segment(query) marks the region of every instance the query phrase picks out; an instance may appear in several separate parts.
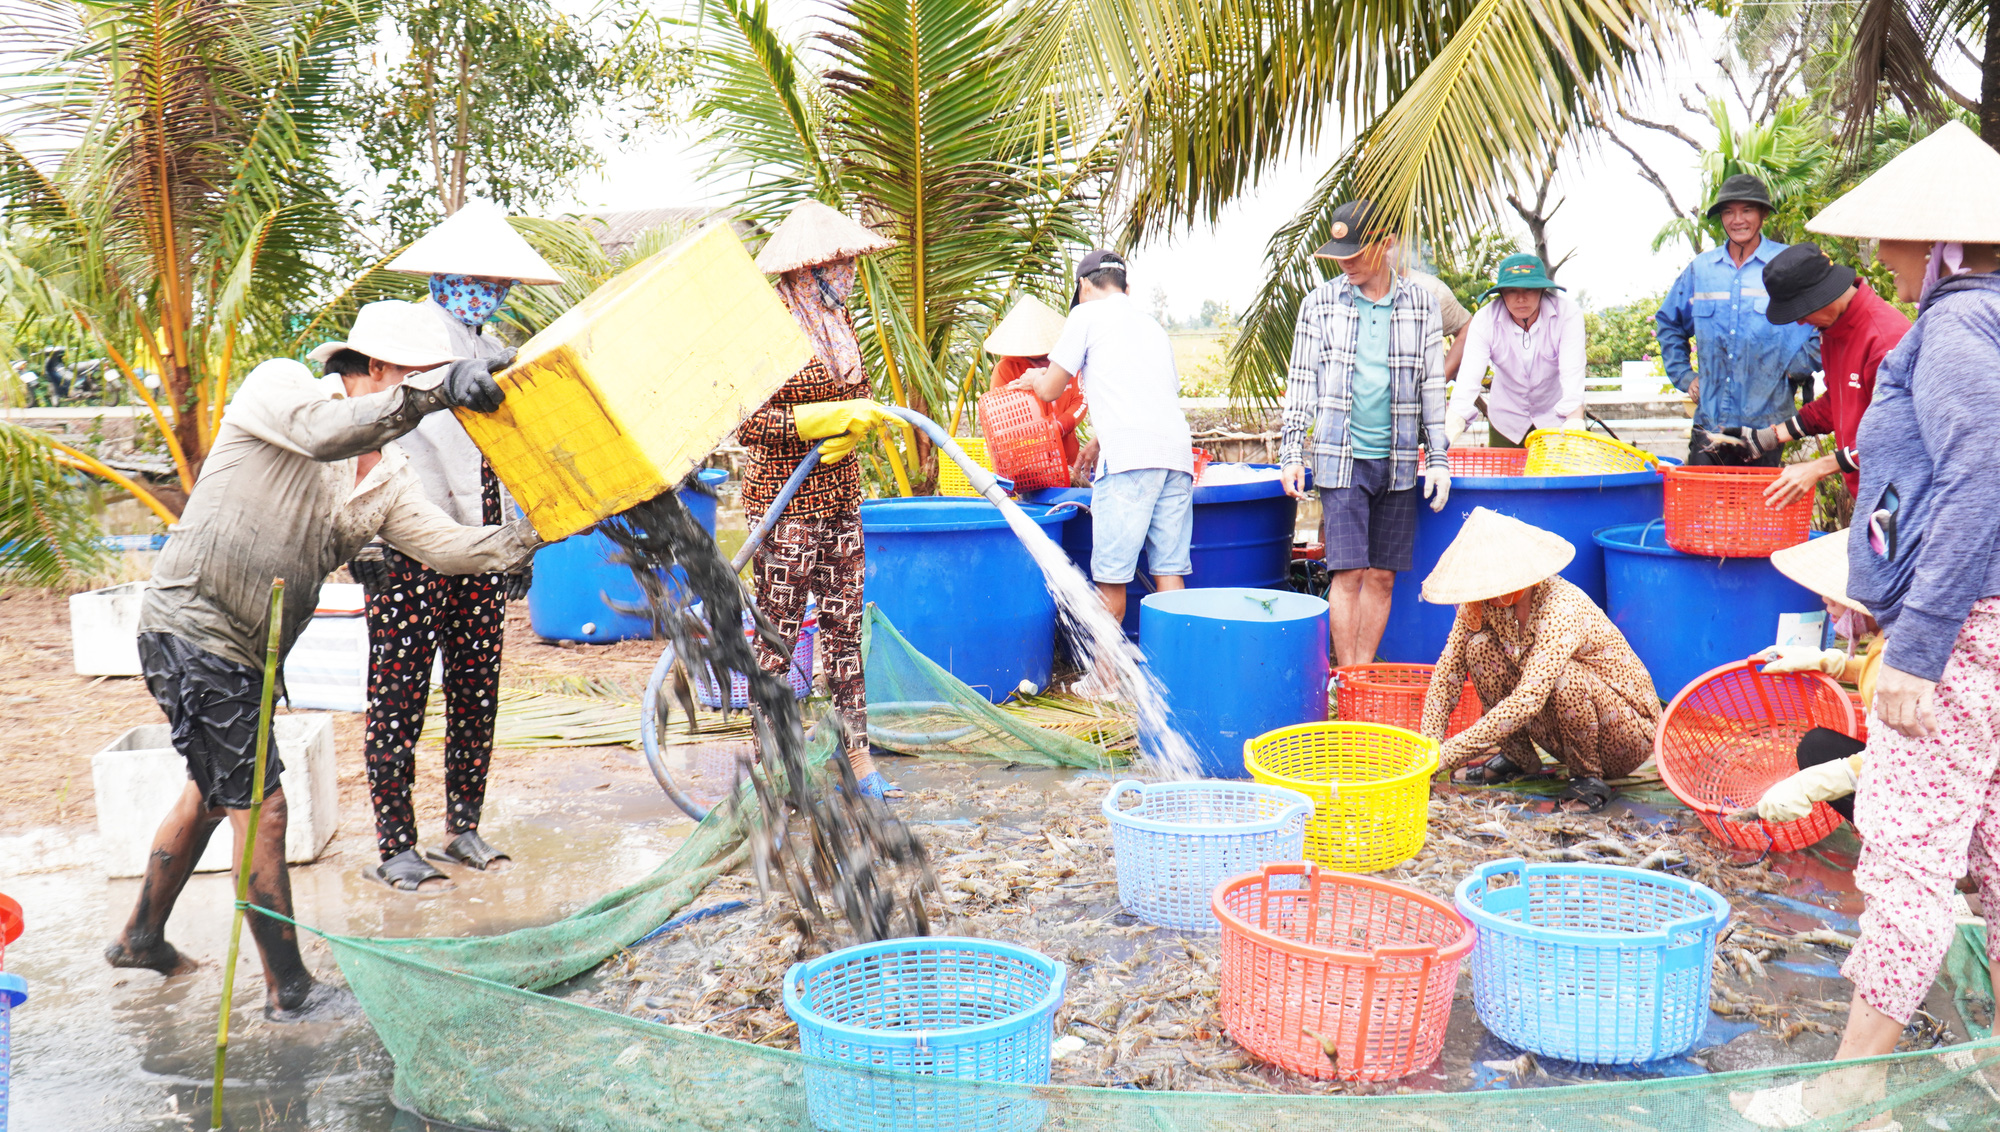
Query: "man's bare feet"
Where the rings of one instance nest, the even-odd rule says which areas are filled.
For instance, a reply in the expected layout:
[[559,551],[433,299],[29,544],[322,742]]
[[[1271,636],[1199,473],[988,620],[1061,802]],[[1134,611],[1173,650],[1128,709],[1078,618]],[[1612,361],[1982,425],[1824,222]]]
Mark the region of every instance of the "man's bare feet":
[[347,988],[307,979],[302,987],[272,988],[263,1011],[268,1020],[279,1023],[291,1023],[334,1020],[355,1015],[360,1009],[358,1001]]
[[114,968],[138,968],[151,969],[169,977],[191,972],[200,966],[198,961],[181,955],[173,945],[163,939],[149,947],[131,948],[122,937],[111,942],[104,951],[105,960]]

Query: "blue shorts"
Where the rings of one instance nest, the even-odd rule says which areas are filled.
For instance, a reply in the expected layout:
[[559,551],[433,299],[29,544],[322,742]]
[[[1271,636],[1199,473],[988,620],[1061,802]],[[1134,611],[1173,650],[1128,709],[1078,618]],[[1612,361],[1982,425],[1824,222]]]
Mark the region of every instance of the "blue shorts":
[[1101,475],[1092,482],[1093,546],[1091,568],[1094,582],[1119,585],[1134,580],[1141,548],[1148,554],[1152,576],[1184,576],[1191,573],[1192,500],[1193,479],[1190,473],[1154,468]]
[[1354,459],[1349,488],[1320,488],[1325,568],[1334,572],[1366,568],[1399,572],[1413,569],[1418,497],[1417,488],[1389,491],[1392,472],[1390,459]]

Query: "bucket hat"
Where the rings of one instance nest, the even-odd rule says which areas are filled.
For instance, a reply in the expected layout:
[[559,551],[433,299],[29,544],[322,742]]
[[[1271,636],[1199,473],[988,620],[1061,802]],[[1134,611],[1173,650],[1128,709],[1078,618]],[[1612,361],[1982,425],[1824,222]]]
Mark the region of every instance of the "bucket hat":
[[1495,283],[1478,297],[1482,300],[1491,297],[1503,289],[1546,289],[1566,290],[1551,279],[1542,260],[1533,254],[1522,253],[1505,257],[1497,266]]
[[1490,599],[1533,586],[1557,574],[1575,557],[1575,547],[1563,537],[1484,507],[1475,507],[1422,586],[1421,599],[1434,604],[1451,605]]
[[387,265],[389,270],[416,275],[454,274],[513,280],[525,284],[560,284],[564,278],[512,228],[503,209],[490,202],[472,199],[405,249]]
[[1845,595],[1848,573],[1848,530],[1844,529],[1773,552],[1770,557],[1771,565],[1784,576],[1820,596],[1858,612],[1869,613],[1866,608]]
[[1065,316],[1030,295],[1022,298],[994,328],[982,343],[986,352],[1001,357],[1039,357],[1047,354],[1059,339],[1066,322]]
[[1805,224],[1808,230],[1836,236],[1921,242],[2000,243],[2000,202],[1996,202],[1995,186],[2000,185],[2000,155],[1963,124],[1953,120],[1916,143],[1825,208]]
[[456,360],[444,322],[419,305],[401,300],[385,300],[365,304],[357,313],[346,340],[325,343],[307,355],[315,362],[324,363],[340,350],[350,349],[367,357],[395,365],[428,368]]
[[1347,258],[1359,254],[1368,244],[1389,233],[1371,202],[1365,199],[1342,203],[1333,213],[1330,231],[1331,239],[1313,252],[1315,258]]
[[880,235],[817,200],[804,200],[795,205],[779,225],[756,258],[756,268],[768,275],[776,275],[802,268],[860,256],[893,247],[895,241]]
[[1814,242],[1791,245],[1766,264],[1761,274],[1769,297],[1767,318],[1774,326],[1793,323],[1839,299],[1856,280],[1858,274],[1852,267],[1831,263]]
[[1716,219],[1724,205],[1731,203],[1751,203],[1761,206],[1767,213],[1775,210],[1768,188],[1760,178],[1750,174],[1735,174],[1725,179],[1715,200],[1707,210],[1706,217]]

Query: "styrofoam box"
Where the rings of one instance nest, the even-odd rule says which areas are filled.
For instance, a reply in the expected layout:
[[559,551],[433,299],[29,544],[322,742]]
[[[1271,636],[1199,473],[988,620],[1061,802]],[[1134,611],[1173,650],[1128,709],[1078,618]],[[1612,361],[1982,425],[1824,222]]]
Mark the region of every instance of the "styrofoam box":
[[[163,723],[133,727],[92,758],[99,836],[108,877],[142,876],[158,828],[189,782],[186,761],[172,745],[170,727]],[[283,770],[282,781],[288,812],[285,859],[296,864],[314,861],[333,836],[338,824],[338,793],[332,720],[324,715],[279,715],[274,724]],[[238,852],[226,821],[214,834],[196,867],[199,872],[228,870]]]
[[284,683],[288,704],[295,709],[359,712],[366,711],[369,644],[366,617],[347,615],[317,615],[302,632],[284,661]]
[[72,595],[69,599],[72,643],[75,672],[80,675],[136,676],[143,674],[137,650],[137,626],[145,582],[132,582]]

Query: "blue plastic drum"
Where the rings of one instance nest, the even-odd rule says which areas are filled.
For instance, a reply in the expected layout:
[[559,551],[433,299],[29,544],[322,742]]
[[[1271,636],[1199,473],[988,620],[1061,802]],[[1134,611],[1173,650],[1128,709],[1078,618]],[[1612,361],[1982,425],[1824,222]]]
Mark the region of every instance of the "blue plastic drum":
[[1604,555],[1591,534],[1602,526],[1658,520],[1663,512],[1662,475],[1649,471],[1607,475],[1539,477],[1453,477],[1448,505],[1436,514],[1420,501],[1413,570],[1397,573],[1387,628],[1378,651],[1381,660],[1398,663],[1435,663],[1446,642],[1456,607],[1427,604],[1419,599],[1421,585],[1474,508],[1481,505],[1562,536],[1576,547],[1576,557],[1561,573],[1602,608],[1606,600]]
[[[1051,679],[1057,609],[1039,568],[995,505],[981,498],[915,497],[864,501],[861,508],[866,553],[865,599],[879,607],[910,645],[994,703],[1005,701],[1025,679],[1040,691]],[[1058,543],[1066,520],[1075,514],[1075,508],[1022,505],[1022,510]]]
[[[1242,756],[1245,741],[1280,727],[1326,720],[1328,675],[1328,604],[1321,598],[1280,590],[1227,587],[1158,592],[1142,602],[1142,649],[1152,673],[1163,685],[1175,729],[1191,744],[1207,777],[1235,779],[1248,778]],[[1151,753],[1154,738],[1142,732],[1141,743]]]
[[[1275,478],[1256,482],[1195,487],[1191,559],[1193,571],[1186,583],[1191,589],[1234,586],[1282,590],[1288,583],[1297,504]],[[1088,578],[1094,531],[1087,511],[1065,526],[1062,546]],[[1127,611],[1124,626],[1129,637],[1140,632],[1140,601],[1152,591],[1147,557],[1142,551],[1136,578],[1128,586]],[[1091,489],[1065,488],[1032,492],[1023,497],[1045,505],[1071,501],[1087,508],[1093,499]],[[1250,465],[1270,469],[1276,465]]]
[[[628,567],[613,560],[616,545],[593,529],[541,548],[535,555],[534,577],[527,596],[531,626],[544,639],[598,643],[652,638],[651,619],[613,607],[639,608],[645,601]],[[712,535],[717,527],[717,502],[712,496],[683,491],[681,500]],[[712,489],[724,482],[729,474],[721,469],[703,469],[698,478]]]
[[1818,596],[1782,575],[1766,558],[1708,558],[1687,555],[1666,545],[1662,521],[1607,527],[1593,535],[1606,560],[1607,612],[1652,675],[1657,694],[1665,701],[1715,666],[1748,657],[1771,646],[1777,637],[1781,614],[1820,611],[1824,604]]

